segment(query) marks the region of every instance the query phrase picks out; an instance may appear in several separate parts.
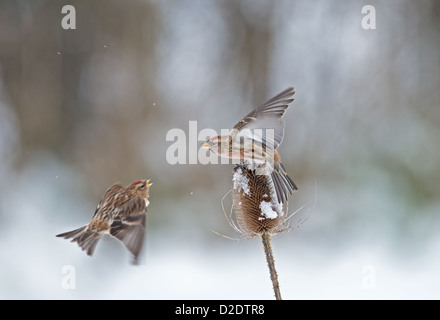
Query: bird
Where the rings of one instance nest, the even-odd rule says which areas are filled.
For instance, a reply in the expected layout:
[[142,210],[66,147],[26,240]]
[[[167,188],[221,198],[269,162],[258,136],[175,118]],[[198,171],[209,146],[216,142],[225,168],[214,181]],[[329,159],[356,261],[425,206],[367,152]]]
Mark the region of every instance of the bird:
[[86,251],[87,255],[92,256],[98,242],[104,234],[108,234],[122,242],[125,247],[130,251],[133,256],[133,264],[137,264],[145,233],[146,225],[147,208],[149,204],[149,187],[153,184],[148,180],[137,180],[124,187],[120,184],[116,183],[109,187],[98,204],[90,223],[84,226],[74,230],[56,235],[56,237],[61,237],[67,239],[72,239],[71,242],[76,242],[82,250]]
[[219,156],[231,159],[240,160],[240,165],[244,166],[248,169],[260,169],[259,173],[271,176],[276,192],[278,203],[285,203],[294,190],[298,189],[296,185],[289,176],[282,162],[278,149],[283,140],[285,124],[283,117],[290,104],[294,99],[292,98],[295,93],[294,87],[290,87],[267,101],[249,113],[236,123],[231,131],[227,135],[214,136],[210,138],[202,144],[203,148],[210,150]]

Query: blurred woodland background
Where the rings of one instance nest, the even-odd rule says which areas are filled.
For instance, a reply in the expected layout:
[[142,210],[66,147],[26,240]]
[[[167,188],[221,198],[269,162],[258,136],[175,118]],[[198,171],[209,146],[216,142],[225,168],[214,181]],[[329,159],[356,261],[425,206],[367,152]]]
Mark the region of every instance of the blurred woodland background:
[[[440,215],[440,1],[385,0],[249,1],[224,0],[106,1],[1,0],[0,9],[0,293],[2,299],[88,298],[193,299],[272,299],[272,290],[261,244],[258,240],[233,242],[212,233],[210,229],[238,239],[224,218],[220,200],[232,186],[232,165],[169,165],[164,157],[171,143],[164,138],[169,130],[178,127],[188,133],[188,121],[197,121],[198,128],[230,129],[244,114],[291,85],[296,89],[295,100],[287,112],[285,138],[279,150],[287,170],[300,189],[290,199],[290,213],[304,205],[309,219],[296,230],[276,237],[272,241],[284,299],[325,298],[440,298]],[[87,224],[106,188],[116,181],[125,185],[141,178],[152,179],[142,267],[131,267],[127,251],[115,241],[103,240],[92,259],[76,246],[54,235]],[[61,25],[63,5],[73,5],[76,10],[76,30],[64,30]],[[361,26],[363,5],[373,5],[376,10],[376,30],[365,30]],[[76,288],[64,288],[62,267],[71,264],[76,272]]]

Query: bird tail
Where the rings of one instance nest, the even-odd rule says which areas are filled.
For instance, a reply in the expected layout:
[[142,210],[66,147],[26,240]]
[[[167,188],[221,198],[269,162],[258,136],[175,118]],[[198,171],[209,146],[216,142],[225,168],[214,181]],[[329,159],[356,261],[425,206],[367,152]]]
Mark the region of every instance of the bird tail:
[[82,250],[86,251],[87,254],[91,256],[92,255],[97,244],[102,235],[101,232],[94,231],[89,229],[87,225],[77,229],[67,232],[56,235],[58,237],[62,237],[66,239],[72,239],[71,242],[77,242],[79,246]]
[[298,189],[293,181],[288,175],[283,164],[280,162],[275,162],[274,169],[271,174],[272,179],[274,184],[278,200],[279,203],[283,203],[287,200],[289,195],[292,195],[293,191]]

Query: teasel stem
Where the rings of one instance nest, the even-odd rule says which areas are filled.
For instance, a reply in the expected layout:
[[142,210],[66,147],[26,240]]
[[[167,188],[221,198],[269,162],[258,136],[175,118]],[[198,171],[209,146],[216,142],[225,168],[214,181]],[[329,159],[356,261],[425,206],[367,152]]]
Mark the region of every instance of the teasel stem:
[[275,262],[272,250],[271,243],[271,235],[266,232],[264,232],[261,236],[268,266],[270,274],[270,278],[271,278],[275,295],[276,300],[282,300],[280,290],[278,279],[278,276],[275,267]]

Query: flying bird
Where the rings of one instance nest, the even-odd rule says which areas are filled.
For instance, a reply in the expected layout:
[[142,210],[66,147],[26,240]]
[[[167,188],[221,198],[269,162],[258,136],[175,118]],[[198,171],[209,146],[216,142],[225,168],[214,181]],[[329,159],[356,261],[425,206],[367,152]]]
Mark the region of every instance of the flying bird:
[[71,242],[76,242],[88,255],[92,255],[99,240],[104,234],[109,234],[122,242],[127,249],[133,254],[135,265],[136,263],[142,246],[145,233],[146,224],[147,208],[149,204],[149,187],[153,184],[148,180],[138,180],[124,187],[119,184],[115,184],[109,187],[99,203],[89,224],[74,230],[56,235],[68,239],[72,239]]
[[232,159],[239,159],[241,164],[246,166],[249,169],[260,169],[260,173],[266,174],[271,176],[277,195],[277,199],[279,203],[284,203],[297,187],[293,181],[288,175],[277,150],[283,140],[285,124],[283,117],[287,109],[294,99],[292,97],[295,93],[294,88],[290,87],[269,100],[248,114],[235,124],[232,130],[226,135],[216,136],[212,137],[201,146],[210,150],[219,156]]

